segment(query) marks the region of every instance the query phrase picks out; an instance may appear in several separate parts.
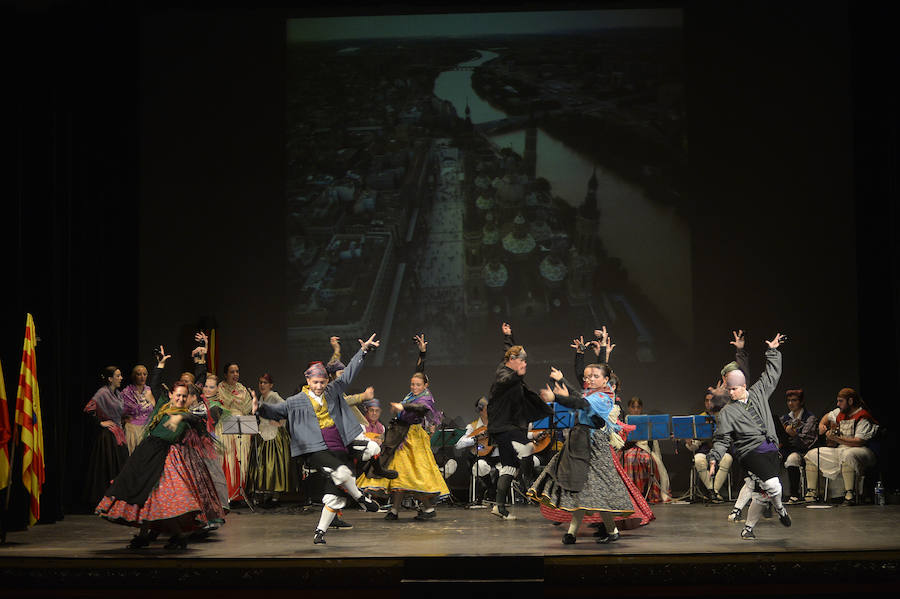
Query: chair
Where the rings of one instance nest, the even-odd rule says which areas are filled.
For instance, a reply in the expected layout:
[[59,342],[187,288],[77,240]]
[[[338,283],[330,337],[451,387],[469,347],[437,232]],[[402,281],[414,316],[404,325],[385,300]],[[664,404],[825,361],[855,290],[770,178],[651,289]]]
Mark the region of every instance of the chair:
[[[695,492],[699,486],[697,471],[692,461],[690,469],[690,492],[689,501],[695,501]],[[728,471],[726,484],[728,491],[728,500],[729,502],[733,501],[732,494],[732,470]]]

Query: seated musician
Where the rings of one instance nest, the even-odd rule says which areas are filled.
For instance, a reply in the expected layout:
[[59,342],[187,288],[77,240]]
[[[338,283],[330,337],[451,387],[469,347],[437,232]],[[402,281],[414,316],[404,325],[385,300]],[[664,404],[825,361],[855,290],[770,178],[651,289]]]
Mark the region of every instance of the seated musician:
[[844,505],[855,505],[858,500],[856,493],[856,476],[863,474],[866,469],[876,465],[876,454],[867,446],[880,427],[867,409],[865,404],[853,388],[844,388],[837,394],[837,408],[825,414],[819,423],[818,430],[820,434],[825,434],[829,447],[816,447],[805,454],[808,489],[806,500],[814,500],[817,493],[819,472],[828,479],[835,480],[842,478],[845,490]]
[[[649,503],[671,502],[668,473],[663,463],[658,440],[640,440],[638,441],[626,441],[622,456],[622,462],[625,472],[632,480]],[[636,396],[630,399],[628,403],[628,415],[643,415],[643,401]]]
[[384,442],[385,427],[380,421],[381,409],[379,400],[374,397],[363,402],[360,406],[360,410],[365,419],[364,430],[366,437],[374,441],[380,446]]
[[805,408],[804,391],[800,389],[791,389],[786,392],[786,397],[788,412],[780,417],[780,422],[784,431],[781,436],[781,453],[789,477],[788,503],[797,503],[802,500],[801,483],[801,470],[804,466],[804,456],[815,444],[817,440],[817,420],[814,414]]
[[465,434],[457,441],[455,448],[460,451],[460,459],[471,464],[471,470],[475,477],[476,493],[476,501],[487,501],[491,502],[495,500],[496,486],[499,475],[498,467],[499,461],[499,451],[497,447],[491,448],[487,443],[487,410],[488,400],[482,396],[475,404],[479,417],[466,426]]
[[[718,503],[725,502],[719,491],[727,480],[727,476],[733,461],[731,453],[726,453],[718,464],[714,480],[710,480],[707,456],[712,447],[712,439],[694,439],[685,442],[686,447],[694,453],[694,465],[700,480],[704,487],[711,501]],[[722,406],[713,401],[713,392],[707,391],[704,401],[705,410],[700,416],[712,416],[718,412],[717,405]]]

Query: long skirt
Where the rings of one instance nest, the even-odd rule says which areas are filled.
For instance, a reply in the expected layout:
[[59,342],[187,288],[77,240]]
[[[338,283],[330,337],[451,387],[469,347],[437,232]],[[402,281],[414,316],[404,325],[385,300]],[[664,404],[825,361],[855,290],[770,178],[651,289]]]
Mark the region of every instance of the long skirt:
[[84,500],[88,506],[94,506],[103,496],[113,479],[118,475],[125,465],[128,459],[128,453],[127,444],[119,445],[114,434],[109,430],[102,427],[93,445],[86,474],[86,482],[84,492]]
[[230,500],[241,500],[245,499],[239,489],[245,486],[247,479],[247,473],[249,469],[249,460],[252,438],[250,434],[234,435],[221,433],[221,419],[215,433],[222,442],[224,462],[223,466]]
[[609,448],[612,455],[613,462],[617,472],[625,485],[628,491],[633,507],[633,514],[625,518],[617,518],[617,526],[623,529],[629,529],[648,524],[655,517],[650,507],[638,488],[634,484],[619,461],[612,447]]
[[622,459],[622,464],[626,474],[649,503],[659,503],[665,501],[664,493],[660,486],[661,474],[654,456],[640,447],[635,446],[625,450]]
[[388,468],[398,472],[398,477],[394,479],[370,478],[364,474],[357,479],[357,487],[380,495],[403,491],[438,498],[448,497],[450,492],[438,467],[432,451],[429,436],[419,424],[411,425],[403,443],[394,454]]
[[290,491],[290,438],[284,427],[279,427],[276,436],[273,440],[267,441],[258,436],[253,437],[253,446],[250,453],[250,464],[248,478],[248,492],[266,492],[284,493]]
[[[609,444],[609,437],[604,430],[592,430],[590,436],[589,462],[585,481],[581,489],[565,489],[558,482],[559,457],[564,455],[565,449],[553,457],[528,491],[528,496],[540,503],[542,514],[554,521],[566,521],[571,519],[571,512],[580,510],[611,513],[616,516],[629,516],[634,510],[626,486],[616,470],[617,462]],[[599,514],[591,514],[596,520],[600,519]],[[557,513],[563,511],[566,515]]]
[[128,454],[131,455],[142,440],[144,427],[143,425],[135,425],[127,421],[124,426],[128,451]]
[[[209,522],[221,522],[225,519],[223,510],[203,458],[195,449],[182,444],[172,444],[164,451],[165,455],[162,472],[154,486],[150,480],[158,470],[156,464],[161,454],[158,440],[151,438],[151,443],[143,442],[135,452],[133,457],[96,507],[95,513],[114,523],[138,527],[146,526],[152,530],[163,530],[176,528],[183,532],[197,529]],[[148,451],[141,451],[146,444]]]

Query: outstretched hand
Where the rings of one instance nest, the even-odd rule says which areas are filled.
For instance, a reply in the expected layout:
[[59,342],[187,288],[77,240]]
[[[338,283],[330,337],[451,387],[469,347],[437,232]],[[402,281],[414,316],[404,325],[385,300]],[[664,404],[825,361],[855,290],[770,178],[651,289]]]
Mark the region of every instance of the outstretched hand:
[[329,342],[331,346],[334,351],[339,351],[340,349],[340,337],[336,336],[331,336],[329,340]]
[[738,349],[743,349],[745,345],[744,331],[741,328],[740,330],[731,332],[733,333],[734,340],[729,342],[733,346]]
[[365,402],[369,400],[374,399],[375,395],[375,391],[373,386],[368,386],[365,390],[363,394]]
[[595,338],[600,341],[601,345],[605,344],[605,341],[608,335],[607,329],[604,324],[600,329],[593,330]]
[[551,366],[550,371],[550,378],[558,382],[564,379],[563,374],[560,370],[556,368]]
[[569,393],[568,388],[564,385],[563,385],[558,382],[555,382],[553,390],[554,394],[564,397],[568,397]]
[[202,343],[203,347],[208,347],[208,336],[202,331],[200,331],[195,334],[194,338],[195,342]]
[[173,356],[166,353],[163,345],[160,344],[158,354],[159,354],[158,367],[163,368],[167,360]]
[[707,390],[710,394],[715,395],[724,395],[727,390],[726,384],[724,380],[720,380],[717,384],[715,388],[711,387],[708,387]]
[[425,339],[424,333],[413,336],[420,352],[426,352],[427,345],[428,343]]
[[606,354],[606,361],[608,362],[611,354],[616,345],[611,342],[611,338],[607,335],[605,340]]
[[579,337],[572,340],[571,348],[575,349],[577,353],[584,353],[586,347],[583,336],[579,336]]
[[362,339],[358,339],[362,349],[365,351],[368,351],[373,348],[377,348],[380,344],[380,340],[375,342],[375,335],[377,334],[373,333],[368,340],[364,341]]
[[770,349],[774,349],[778,348],[781,344],[784,336],[780,333],[777,333],[774,338],[770,341],[764,341]]
[[541,388],[539,393],[542,400],[546,403],[551,402],[555,400],[555,396],[548,383],[544,388]]
[[511,326],[509,323],[503,322],[501,328],[503,335],[512,335],[512,331]]

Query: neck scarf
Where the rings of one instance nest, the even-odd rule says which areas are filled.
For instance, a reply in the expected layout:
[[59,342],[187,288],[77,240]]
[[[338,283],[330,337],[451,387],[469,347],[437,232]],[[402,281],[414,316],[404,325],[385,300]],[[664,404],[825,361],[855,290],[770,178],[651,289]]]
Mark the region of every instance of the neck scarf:
[[160,406],[159,402],[152,416],[145,427],[142,435],[145,437],[162,421],[165,416],[177,414],[187,414],[188,411],[186,407],[176,407],[170,402],[166,402]]
[[408,404],[413,403],[426,406],[429,411],[425,414],[423,424],[427,427],[432,426],[440,426],[442,419],[440,412],[435,409],[435,401],[430,391],[427,387],[420,394],[416,395],[411,392],[402,400],[401,404]]

